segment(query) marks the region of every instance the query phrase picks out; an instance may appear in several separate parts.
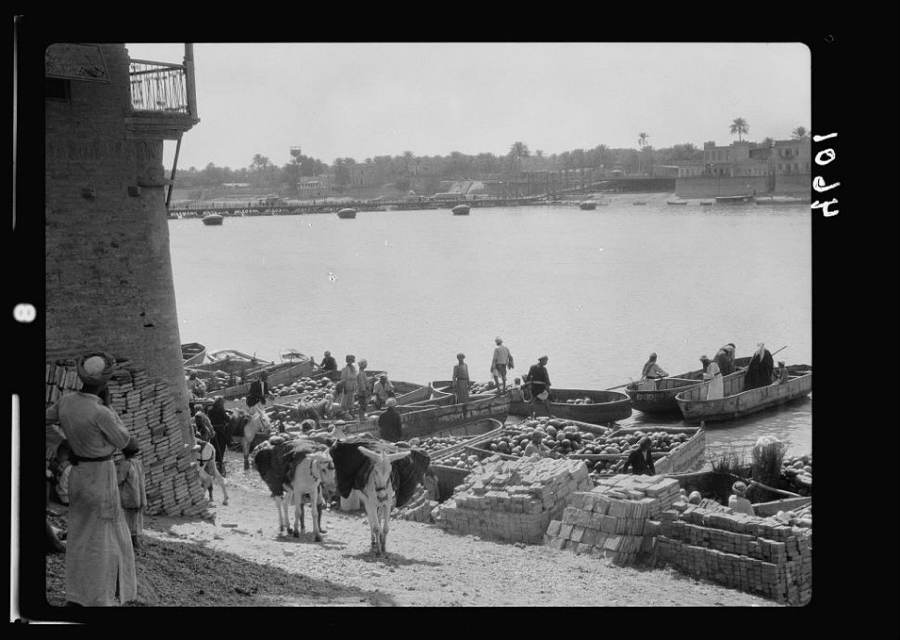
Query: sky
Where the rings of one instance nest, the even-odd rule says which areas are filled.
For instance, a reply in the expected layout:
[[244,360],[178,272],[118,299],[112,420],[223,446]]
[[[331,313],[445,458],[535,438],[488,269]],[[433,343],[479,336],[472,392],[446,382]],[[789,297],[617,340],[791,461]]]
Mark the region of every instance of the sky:
[[[452,152],[506,154],[514,141],[547,154],[598,146],[637,148],[638,133],[647,132],[649,145],[659,148],[689,142],[701,148],[706,140],[726,145],[735,139],[728,130],[736,116],[749,122],[749,140],[786,139],[797,125],[811,129],[811,55],[806,45],[794,43],[194,43],[194,53],[199,124],[183,136],[178,168],[216,166],[247,167],[258,152],[280,166],[290,161],[289,147],[300,146],[303,153],[331,164],[337,157],[352,157],[359,162],[377,155],[446,155]],[[127,44],[131,58],[181,63],[183,44]],[[175,143],[166,146],[168,167]]]

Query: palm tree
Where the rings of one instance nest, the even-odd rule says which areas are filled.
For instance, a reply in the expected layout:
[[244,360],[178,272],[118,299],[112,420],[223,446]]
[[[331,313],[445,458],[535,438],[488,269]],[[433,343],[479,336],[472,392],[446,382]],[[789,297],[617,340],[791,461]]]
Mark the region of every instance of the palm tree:
[[797,126],[793,131],[791,136],[795,139],[801,139],[808,138],[809,134],[806,128],[802,126]]
[[730,132],[732,135],[737,134],[739,138],[739,141],[742,141],[742,135],[748,133],[749,129],[749,125],[746,120],[741,117],[737,117],[730,126]]
[[509,155],[516,159],[519,159],[525,157],[529,157],[530,153],[528,148],[526,144],[517,140],[512,146],[510,150]]
[[647,143],[649,136],[646,132],[642,132],[640,133],[639,134],[638,143],[640,148],[643,149],[643,148]]

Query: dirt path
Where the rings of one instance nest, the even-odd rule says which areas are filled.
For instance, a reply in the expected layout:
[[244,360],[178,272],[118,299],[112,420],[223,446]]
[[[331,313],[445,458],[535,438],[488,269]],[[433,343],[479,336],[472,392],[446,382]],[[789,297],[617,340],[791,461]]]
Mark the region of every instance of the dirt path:
[[[322,520],[327,532],[323,543],[315,543],[309,531],[298,539],[277,536],[277,513],[267,490],[255,470],[243,471],[240,455],[228,452],[229,505],[221,505],[221,493],[215,488],[215,522],[158,517],[145,518],[145,546],[138,551],[139,598],[145,605],[194,606],[284,606],[313,605],[390,606],[671,606],[778,606],[771,601],[709,583],[695,581],[670,570],[645,570],[612,566],[605,561],[543,547],[505,544],[448,534],[435,526],[395,519],[391,523],[387,557],[377,559],[370,554],[368,522],[363,515],[327,511]],[[59,575],[53,581],[48,574],[48,590],[59,589]],[[62,565],[62,556],[52,556],[49,565]],[[57,592],[50,603],[62,603]]]

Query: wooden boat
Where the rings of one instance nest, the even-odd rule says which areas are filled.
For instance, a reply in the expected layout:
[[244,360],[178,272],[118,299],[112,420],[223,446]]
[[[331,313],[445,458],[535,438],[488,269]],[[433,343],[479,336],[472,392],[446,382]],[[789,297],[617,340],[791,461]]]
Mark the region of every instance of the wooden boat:
[[[674,397],[679,393],[692,387],[703,383],[703,369],[696,370],[660,379],[633,382],[625,388],[625,393],[630,397],[633,407],[644,413],[656,414],[679,413],[679,409]],[[735,358],[735,369],[743,369],[748,365],[751,357]],[[729,375],[735,375],[736,371]]]
[[357,212],[357,210],[352,208],[341,208],[337,213],[338,217],[342,219],[355,219]]
[[223,224],[224,219],[222,215],[218,214],[208,214],[202,218],[203,224],[209,226],[219,226]]
[[[595,390],[561,389],[551,389],[550,400],[551,413],[553,417],[570,419],[595,424],[605,424],[629,417],[632,413],[631,401],[626,394],[614,391]],[[532,404],[526,401],[510,401],[509,410],[510,415],[530,416],[532,411]],[[572,404],[565,402],[570,399],[581,399],[586,398],[591,399],[591,404]],[[535,406],[536,415],[545,415],[545,409],[539,401]]]
[[[509,397],[493,395],[473,396],[467,402],[455,404],[453,394],[445,394],[439,391],[430,399],[404,405],[397,404],[396,408],[401,418],[401,428],[404,439],[429,436],[435,433],[442,432],[487,418],[505,421],[509,408]],[[361,425],[351,423],[346,426],[346,433],[378,430],[378,418],[382,412],[369,413],[367,422]]]
[[222,350],[207,354],[208,362],[190,366],[191,370],[197,372],[199,376],[204,373],[209,374],[219,371],[229,374],[245,375],[273,363],[235,350]]
[[753,195],[748,195],[721,196],[714,197],[717,204],[735,204],[752,203],[755,198]]
[[[724,508],[732,491],[732,484],[737,481],[746,481],[747,479],[734,474],[709,470],[692,472],[669,472],[664,474],[668,477],[678,480],[680,487],[688,493],[696,490],[705,496],[710,496]],[[811,496],[801,496],[799,497],[790,497],[764,502],[758,502],[752,504],[755,515],[762,517],[774,516],[778,511],[790,511],[811,504],[812,500]]]
[[[298,362],[287,362],[267,365],[247,372],[247,377],[254,378],[264,371],[268,372],[268,382],[270,386],[292,383],[300,378],[312,376],[315,372],[315,363],[310,359]],[[243,383],[209,391],[210,395],[221,396],[227,400],[236,399],[246,396],[249,391],[252,380]]]
[[206,346],[199,343],[183,343],[181,346],[184,366],[190,366],[203,363],[203,362],[206,357]]
[[728,376],[723,380],[724,390],[724,398],[706,400],[709,381],[690,388],[677,394],[675,399],[686,422],[693,423],[702,421],[711,422],[726,421],[738,418],[805,397],[812,391],[812,369],[806,365],[796,365],[788,367],[789,375],[787,383],[775,383],[745,391],[744,386],[746,371],[737,376]]
[[680,206],[686,206],[688,203],[688,201],[683,200],[680,200],[676,201],[667,201],[667,205]]
[[451,209],[453,215],[469,215],[470,211],[469,205],[463,204],[458,204]]
[[595,210],[597,205],[596,201],[588,200],[584,200],[579,205],[580,209],[585,210]]
[[[706,430],[701,427],[671,426],[645,426],[620,428],[612,431],[611,437],[636,435],[640,432],[644,433],[660,431],[675,434],[688,434],[688,439],[667,452],[653,452],[654,466],[657,474],[668,474],[688,471],[699,468],[704,463],[706,444]],[[617,454],[571,454],[570,458],[592,461],[601,460],[620,460],[627,459],[631,452],[625,452]]]
[[783,196],[771,196],[769,197],[760,197],[755,199],[757,205],[773,205],[777,206],[784,205],[806,205],[810,203],[810,198]]

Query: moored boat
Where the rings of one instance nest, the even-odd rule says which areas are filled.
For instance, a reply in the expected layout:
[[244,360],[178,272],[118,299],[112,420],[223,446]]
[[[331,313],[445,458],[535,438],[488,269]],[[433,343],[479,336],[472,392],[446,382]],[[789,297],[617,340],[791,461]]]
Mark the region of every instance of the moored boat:
[[[599,425],[605,424],[629,417],[632,412],[630,399],[626,394],[614,391],[569,389],[553,388],[550,394],[550,410],[553,417],[571,419]],[[510,401],[509,410],[510,415],[530,416],[532,411],[532,404],[527,401]],[[545,415],[545,410],[541,402],[534,404],[536,415]],[[568,400],[582,400],[587,399],[587,403],[581,404],[569,403]]]
[[684,200],[678,200],[674,201],[667,201],[667,205],[679,206],[684,206],[688,204],[688,201]]
[[782,205],[806,205],[810,203],[810,199],[806,197],[778,196],[772,196],[768,197],[759,197],[755,199],[757,205],[773,205],[777,206]]
[[[679,413],[679,409],[674,397],[679,393],[692,387],[703,383],[703,369],[696,370],[660,379],[633,382],[625,388],[625,393],[630,397],[633,407],[644,413],[658,414]],[[747,366],[752,358],[749,357],[736,358],[734,364],[736,368],[741,370]],[[735,375],[739,371],[734,371],[731,376]]]
[[451,209],[453,215],[469,215],[470,211],[469,205],[463,204],[458,204]]
[[775,383],[744,391],[746,371],[736,376],[727,376],[723,379],[724,397],[716,399],[706,399],[709,380],[676,394],[675,399],[686,422],[693,423],[702,421],[717,422],[732,420],[795,400],[805,397],[812,391],[812,369],[806,365],[794,365],[788,368],[789,374],[787,383]]
[[[312,376],[315,372],[315,364],[311,359],[307,360],[269,364],[247,371],[246,378],[254,378],[264,371],[268,373],[268,385],[273,386],[291,383],[301,378]],[[246,396],[249,391],[252,380],[248,380],[238,384],[209,391],[210,395],[221,396],[227,400],[237,399]]]
[[357,212],[357,210],[352,208],[341,208],[337,213],[338,217],[342,219],[355,219]]
[[222,215],[213,213],[205,215],[202,219],[203,224],[209,226],[218,226],[223,224],[224,219]]
[[715,202],[719,204],[733,204],[752,203],[754,200],[754,195],[745,194],[743,195],[721,196],[715,197]]
[[191,366],[202,363],[206,357],[206,346],[196,342],[194,343],[183,343],[181,346],[184,366]]
[[639,200],[631,202],[633,205],[638,206],[646,205],[648,203],[645,201]]
[[[733,484],[737,481],[745,482],[749,486],[753,485],[752,479],[722,471],[706,470],[690,472],[673,471],[664,473],[667,477],[677,479],[680,486],[687,493],[697,491],[708,501],[717,502],[711,507],[724,509],[732,490]],[[811,496],[794,496],[763,502],[752,502],[755,516],[766,517],[774,515],[779,511],[788,511],[809,505],[812,501]],[[767,490],[766,495],[779,495],[777,493]],[[789,491],[781,491],[785,495],[791,495]]]
[[597,205],[596,201],[590,200],[584,200],[579,205],[580,209],[585,210],[595,210]]

